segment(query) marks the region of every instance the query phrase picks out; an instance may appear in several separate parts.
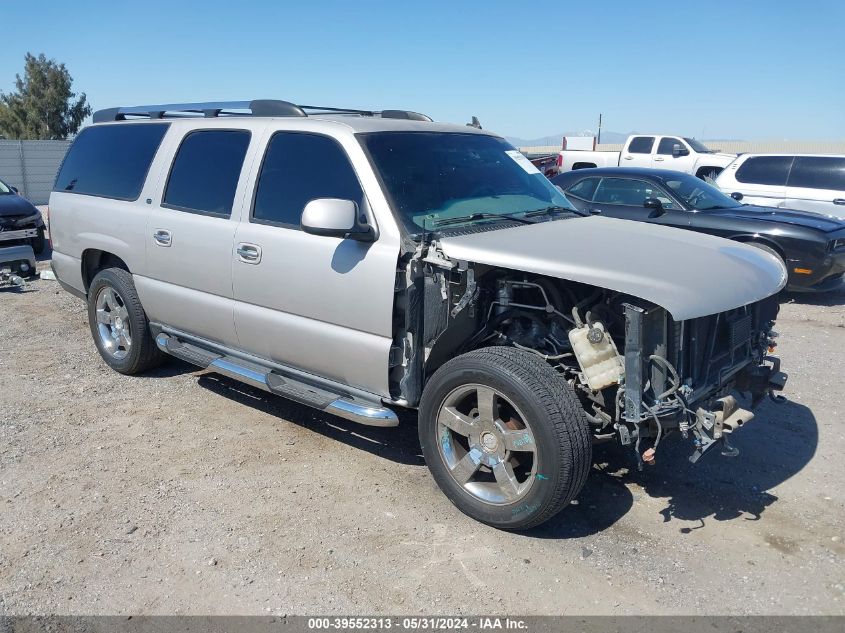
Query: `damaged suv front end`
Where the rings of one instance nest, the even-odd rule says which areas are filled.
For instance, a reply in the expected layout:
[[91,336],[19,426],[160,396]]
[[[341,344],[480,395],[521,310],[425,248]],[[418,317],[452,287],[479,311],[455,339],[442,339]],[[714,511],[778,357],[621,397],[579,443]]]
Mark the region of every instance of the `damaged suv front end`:
[[499,138],[482,136],[405,134],[377,135],[363,139],[397,214],[412,234],[397,284],[397,330],[391,372],[395,399],[416,406],[428,377],[450,359],[483,346],[513,347],[536,354],[553,367],[579,397],[595,440],[616,440],[635,449],[638,462],[651,462],[662,439],[675,432],[692,441],[692,462],[720,441],[726,454],[734,453],[727,435],[754,416],[738,406],[734,393],[749,393],[752,408],[768,395],[783,388],[786,378],[773,355],[778,293],[786,284],[786,271],[776,257],[746,245],[666,227],[593,216],[585,217],[529,163]]
[[471,269],[483,268],[492,287],[477,296],[480,303],[489,295],[499,309],[519,307],[494,326],[479,324],[480,329],[496,332],[492,342],[528,348],[553,362],[579,396],[596,437],[632,446],[640,463],[653,461],[662,438],[675,431],[693,442],[692,461],[721,441],[724,454],[736,454],[727,436],[754,416],[740,407],[733,393],[747,394],[752,410],[763,398],[783,389],[786,378],[774,353],[777,334],[773,329],[779,306],[776,293],[785,285],[786,273],[779,261],[758,249],[706,236],[694,236],[666,227],[646,227],[621,220],[574,217],[570,220],[516,227],[511,230],[442,237],[436,246],[448,257]]

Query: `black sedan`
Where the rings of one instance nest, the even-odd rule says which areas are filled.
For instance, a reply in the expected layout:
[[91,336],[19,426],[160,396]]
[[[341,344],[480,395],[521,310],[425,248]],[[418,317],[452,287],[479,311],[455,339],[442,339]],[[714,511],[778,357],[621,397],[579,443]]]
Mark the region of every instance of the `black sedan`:
[[45,250],[45,225],[40,211],[26,199],[19,194],[16,188],[0,180],[0,247],[25,244],[30,244],[37,255]]
[[789,290],[825,291],[841,286],[845,269],[845,220],[816,213],[747,205],[724,194],[716,188],[697,178],[681,172],[642,168],[596,168],[572,171],[555,176],[550,180],[564,191],[565,195],[579,210],[591,213],[687,229],[748,243],[778,256],[787,265]]

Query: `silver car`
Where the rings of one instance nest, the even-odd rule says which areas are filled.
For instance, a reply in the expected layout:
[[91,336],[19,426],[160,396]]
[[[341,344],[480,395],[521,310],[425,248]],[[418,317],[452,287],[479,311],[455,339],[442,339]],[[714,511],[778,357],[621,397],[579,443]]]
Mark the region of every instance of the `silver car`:
[[503,139],[476,126],[444,125],[415,112],[317,108],[270,100],[113,108],[98,113],[69,149],[50,200],[54,272],[64,288],[87,300],[92,338],[106,363],[125,375],[143,372],[172,355],[261,389],[366,425],[396,426],[396,408],[418,408],[420,444],[434,479],[458,508],[478,520],[505,529],[525,529],[552,518],[580,492],[590,468],[592,442],[610,438],[630,447],[640,464],[654,461],[659,444],[670,434],[689,439],[693,461],[717,444],[730,453],[729,434],[753,417],[733,395],[748,393],[751,406],[783,387],[786,378],[772,355],[777,297],[787,278],[782,263],[764,251],[714,237],[580,213],[529,161]]

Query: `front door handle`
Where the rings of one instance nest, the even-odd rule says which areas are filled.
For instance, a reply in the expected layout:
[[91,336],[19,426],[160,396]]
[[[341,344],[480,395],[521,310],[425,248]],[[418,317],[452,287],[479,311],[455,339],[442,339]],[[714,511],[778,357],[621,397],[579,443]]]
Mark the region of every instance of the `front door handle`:
[[662,157],[655,157],[654,160],[657,161],[663,161],[666,160]]
[[153,237],[157,245],[165,247],[171,246],[172,242],[172,236],[170,231],[162,229],[158,229],[154,232]]
[[624,158],[623,159],[627,160],[631,160],[634,158],[631,156],[627,155],[622,157]]
[[836,205],[845,205],[845,198],[836,198],[838,199],[834,199],[833,202]]
[[249,243],[239,243],[236,250],[240,261],[250,264],[258,264],[261,260],[262,251],[260,246]]
[[602,214],[602,210],[597,208],[593,208],[595,207],[589,209],[589,213],[593,215],[600,215]]

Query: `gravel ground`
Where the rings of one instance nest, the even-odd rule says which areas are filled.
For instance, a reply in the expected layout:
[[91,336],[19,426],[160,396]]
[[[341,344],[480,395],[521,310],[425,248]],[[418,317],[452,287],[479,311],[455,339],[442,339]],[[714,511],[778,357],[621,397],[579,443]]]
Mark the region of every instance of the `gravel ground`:
[[421,459],[413,415],[405,415],[398,430],[356,426],[174,361],[146,377],[121,377],[101,362],[90,337],[83,304],[50,281],[35,281],[22,292],[0,292],[0,614],[316,614],[429,613],[622,614],[634,613],[845,614],[844,515],[843,352],[845,348],[845,293],[816,297],[791,297],[781,308],[779,350],[789,378],[787,404],[764,403],[755,421],[734,436],[738,459],[710,455],[695,467],[687,462],[688,447],[666,441],[654,465],[641,474],[632,469],[629,452],[609,444],[596,447],[594,470],[578,501],[547,525],[521,535],[481,526],[459,513],[436,488]]

